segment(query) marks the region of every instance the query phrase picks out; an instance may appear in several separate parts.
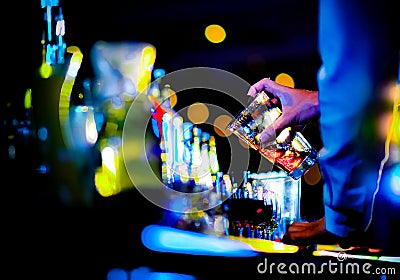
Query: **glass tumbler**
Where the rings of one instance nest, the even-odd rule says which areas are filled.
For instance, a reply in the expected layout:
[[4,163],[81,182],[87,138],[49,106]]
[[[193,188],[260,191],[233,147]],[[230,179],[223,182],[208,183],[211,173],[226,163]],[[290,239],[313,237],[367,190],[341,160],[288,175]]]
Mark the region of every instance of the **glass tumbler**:
[[281,115],[281,109],[277,106],[270,107],[267,102],[269,98],[266,92],[263,91],[258,94],[254,100],[229,123],[227,128],[234,134],[247,143],[251,147],[256,150],[269,161],[285,172],[294,179],[299,179],[310,167],[314,165],[318,158],[318,153],[310,144],[300,132],[295,130],[290,127],[285,129],[273,140],[266,142],[260,142],[257,135],[263,131],[267,126],[272,125],[275,120]]

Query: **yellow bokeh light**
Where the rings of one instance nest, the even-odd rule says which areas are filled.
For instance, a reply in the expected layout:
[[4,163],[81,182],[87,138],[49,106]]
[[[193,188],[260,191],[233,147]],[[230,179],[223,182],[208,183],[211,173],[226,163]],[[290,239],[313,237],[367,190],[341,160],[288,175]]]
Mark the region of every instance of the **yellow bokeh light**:
[[227,129],[228,124],[230,123],[232,119],[230,116],[226,115],[219,115],[214,121],[214,130],[216,134],[222,137],[226,137],[231,135],[232,133],[231,131]]
[[226,36],[226,33],[223,27],[219,26],[221,25],[212,24],[212,25],[207,26],[205,30],[205,35],[207,39],[208,40],[213,43],[220,43],[225,40]]
[[322,176],[320,172],[318,164],[314,164],[304,175],[304,179],[307,184],[310,185],[316,185],[322,178]]
[[293,78],[289,75],[285,73],[281,73],[276,76],[275,81],[276,82],[279,84],[289,87],[294,88],[294,82]]
[[24,102],[24,108],[26,109],[30,109],[32,106],[32,89],[30,88],[28,88],[25,93]]
[[173,108],[177,103],[178,98],[176,92],[171,88],[170,84],[165,84],[161,91],[161,97],[163,98],[163,102],[166,101],[167,101],[170,107]]
[[138,91],[141,92],[148,88],[151,78],[151,74],[154,63],[155,62],[156,52],[155,48],[152,46],[148,46],[143,49],[143,50],[141,58],[141,61],[139,69],[137,87]]
[[397,145],[400,146],[400,84],[396,84],[392,92],[393,94],[392,100],[394,100],[393,113],[393,118],[392,122],[393,129],[392,142]]
[[50,78],[53,74],[54,71],[53,70],[52,66],[46,63],[42,63],[40,67],[39,68],[39,72],[40,76],[44,79],[46,79]]
[[397,114],[394,118],[393,124],[395,129],[394,132],[392,141],[399,146],[400,146],[400,117],[399,108],[396,113],[395,111],[395,114]]
[[202,103],[197,102],[190,105],[187,112],[187,115],[190,121],[194,124],[199,124],[203,123],[208,119],[209,115],[209,111],[206,105]]
[[229,236],[228,238],[239,241],[243,242],[249,245],[253,250],[265,253],[296,253],[299,249],[299,247],[295,245],[289,245],[279,242],[275,242],[271,240],[265,240],[257,238],[249,238],[233,236]]
[[177,96],[175,92],[171,89],[168,89],[169,99],[171,108],[173,108],[177,103]]

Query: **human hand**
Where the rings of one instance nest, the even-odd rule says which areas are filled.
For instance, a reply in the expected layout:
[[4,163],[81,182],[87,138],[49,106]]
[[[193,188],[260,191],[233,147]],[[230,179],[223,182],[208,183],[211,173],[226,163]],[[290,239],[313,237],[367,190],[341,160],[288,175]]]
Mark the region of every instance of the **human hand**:
[[343,249],[367,247],[366,234],[360,234],[355,237],[350,238],[348,237],[340,237],[326,230],[325,217],[323,217],[313,222],[295,222],[290,225],[282,239],[282,242],[286,244],[296,245],[302,248],[306,248],[310,245],[317,244],[324,244],[339,245]]
[[283,243],[287,244],[296,245],[302,248],[307,248],[311,245],[318,244],[337,244],[341,239],[337,236],[327,231],[325,225],[325,217],[324,217],[312,222],[295,222],[290,225],[282,240]]
[[297,89],[281,85],[267,78],[265,78],[252,85],[247,94],[253,97],[257,96],[257,93],[263,90],[267,92],[271,99],[269,101],[271,104],[280,106],[282,113],[280,117],[269,126],[264,129],[258,136],[261,142],[266,142],[273,136],[278,134],[287,127],[292,126],[303,125],[312,120],[319,117],[320,113],[319,109],[318,92],[301,89]]
[[318,239],[324,237],[327,233],[325,226],[325,217],[313,222],[295,222],[290,225],[282,240],[284,243],[291,244],[295,244],[300,245],[316,243]]

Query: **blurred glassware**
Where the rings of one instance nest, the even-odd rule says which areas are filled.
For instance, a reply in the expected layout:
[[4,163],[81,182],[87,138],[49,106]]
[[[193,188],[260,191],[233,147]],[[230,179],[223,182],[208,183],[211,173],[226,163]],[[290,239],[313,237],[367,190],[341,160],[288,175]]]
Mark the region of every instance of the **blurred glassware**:
[[300,221],[301,180],[296,180],[291,177],[282,170],[278,172],[274,171],[262,173],[251,173],[248,171],[244,171],[244,183],[236,191],[232,196],[228,203],[229,233],[234,236],[265,239],[267,240],[280,241],[286,232],[289,225],[296,221]]
[[[98,136],[97,147],[98,151],[101,155],[101,164],[95,170],[95,182],[98,193],[103,196],[110,196],[131,188],[133,185],[130,177],[125,167],[129,165],[139,177],[142,173],[140,169],[143,165],[142,162],[150,162],[151,166],[159,164],[152,155],[153,146],[157,143],[150,137],[146,138],[146,155],[151,155],[145,158],[138,144],[144,136],[150,134],[146,131],[141,130],[141,123],[147,123],[151,116],[150,111],[152,104],[147,98],[152,73],[156,55],[156,50],[154,46],[146,42],[130,41],[110,42],[99,40],[91,47],[90,56],[94,74],[90,88],[92,93],[93,110],[103,116],[101,129]],[[131,110],[130,125],[132,129],[132,138],[126,143],[127,149],[122,149],[122,139],[123,129],[129,109],[134,101],[139,104],[137,110]],[[145,96],[144,100],[141,96]]]
[[301,182],[301,180],[296,180],[289,176],[283,171],[276,172],[271,170],[271,172],[261,173],[249,173],[249,180],[252,179],[253,185],[259,186],[263,191],[263,197],[264,203],[272,205],[274,218],[276,222],[273,228],[270,229],[270,234],[267,239],[280,241],[287,230],[287,229],[292,222],[300,221]]

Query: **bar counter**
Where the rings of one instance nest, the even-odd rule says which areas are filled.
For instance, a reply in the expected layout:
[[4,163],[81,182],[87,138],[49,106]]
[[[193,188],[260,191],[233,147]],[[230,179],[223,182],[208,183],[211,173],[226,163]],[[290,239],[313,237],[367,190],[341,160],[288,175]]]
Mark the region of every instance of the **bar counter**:
[[94,208],[69,208],[30,201],[30,204],[4,219],[7,231],[6,243],[7,269],[14,275],[20,277],[39,276],[43,279],[222,279],[322,279],[328,275],[339,279],[350,279],[361,275],[360,279],[397,279],[400,272],[400,259],[383,256],[365,249],[357,251],[341,251],[336,245],[322,246],[306,250],[300,250],[295,246],[288,246],[278,242],[228,236],[218,236],[170,227],[163,222],[165,211],[149,202],[137,190],[133,189],[112,197],[98,199]]

